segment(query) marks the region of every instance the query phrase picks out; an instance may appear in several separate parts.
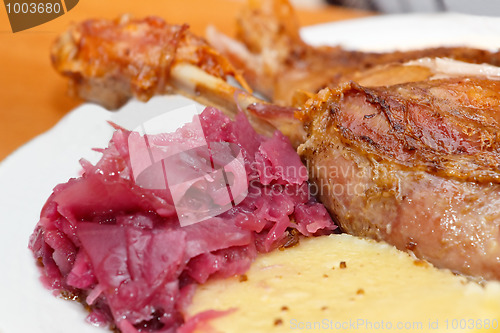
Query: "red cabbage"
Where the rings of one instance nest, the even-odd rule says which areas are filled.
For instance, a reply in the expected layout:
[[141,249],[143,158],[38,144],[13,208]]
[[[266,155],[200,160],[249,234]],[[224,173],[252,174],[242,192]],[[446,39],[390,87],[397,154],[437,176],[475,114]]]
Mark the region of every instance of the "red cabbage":
[[[242,202],[217,216],[185,227],[180,226],[169,188],[147,189],[134,183],[130,158],[129,136],[133,133],[123,129],[116,130],[100,161],[94,166],[88,162],[82,161],[84,171],[81,176],[56,186],[42,210],[40,220],[30,239],[29,247],[41,264],[42,280],[47,287],[58,293],[75,296],[90,308],[89,321],[98,325],[110,324],[125,333],[190,331],[195,323],[220,315],[211,311],[198,316],[184,325],[183,311],[194,291],[194,287],[212,277],[226,277],[245,273],[258,252],[267,252],[284,245],[298,233],[308,236],[327,233],[335,228],[325,208],[311,197],[305,168],[287,138],[277,131],[271,139],[258,135],[243,114],[238,115],[234,123],[215,108],[208,108],[199,116],[207,142],[225,142],[237,144],[243,154],[247,179],[248,193]],[[189,131],[189,124],[174,133],[150,136],[149,141],[175,146],[184,139]]]

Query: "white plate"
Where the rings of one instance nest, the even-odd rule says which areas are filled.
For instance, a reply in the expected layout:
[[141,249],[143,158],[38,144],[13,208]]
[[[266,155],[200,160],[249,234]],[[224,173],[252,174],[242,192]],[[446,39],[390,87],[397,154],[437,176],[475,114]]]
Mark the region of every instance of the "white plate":
[[301,34],[303,38],[313,45],[341,45],[346,48],[367,51],[383,51],[415,49],[425,47],[450,46],[465,46],[496,50],[500,47],[500,17],[492,17],[474,16],[454,13],[444,14],[415,14],[378,16],[335,23],[320,24],[302,29]]
[[[78,175],[80,158],[84,157],[95,162],[100,156],[90,148],[106,146],[112,134],[111,128],[107,123],[114,115],[95,105],[85,104],[71,112],[52,129],[19,149],[0,164],[0,333],[34,332],[41,333],[85,333],[107,332],[85,323],[86,314],[80,304],[52,297],[50,292],[42,287],[38,279],[39,275],[32,256],[27,247],[29,238],[38,220],[40,210],[56,184]],[[314,26],[303,29],[302,34],[307,41],[314,44],[341,44],[350,48],[369,50],[389,50],[444,45],[464,45],[491,49],[500,47],[500,18],[473,17],[455,14],[439,15],[415,15],[379,17]],[[187,102],[177,97],[159,97],[152,100],[148,107],[159,108],[175,107]],[[144,108],[144,104],[132,101],[122,112],[129,112],[138,108]]]

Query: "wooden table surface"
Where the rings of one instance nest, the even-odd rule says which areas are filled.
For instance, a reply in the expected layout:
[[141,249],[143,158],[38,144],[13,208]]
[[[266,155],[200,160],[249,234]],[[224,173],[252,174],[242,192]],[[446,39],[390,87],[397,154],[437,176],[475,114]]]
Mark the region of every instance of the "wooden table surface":
[[[89,18],[114,18],[124,13],[129,13],[135,16],[157,15],[172,23],[188,23],[196,34],[203,35],[206,27],[211,24],[226,33],[233,35],[235,16],[244,4],[241,0],[143,0],[139,1],[127,0],[81,0],[76,7],[64,15],[52,21],[31,29],[12,34],[4,5],[0,10],[0,69],[0,162],[17,148],[39,134],[49,130],[61,117],[83,102],[67,96],[67,82],[53,70],[49,57],[49,48],[56,36],[66,29],[71,22],[76,22]],[[297,8],[301,26],[362,17],[370,14],[365,12],[325,6],[320,8]]]

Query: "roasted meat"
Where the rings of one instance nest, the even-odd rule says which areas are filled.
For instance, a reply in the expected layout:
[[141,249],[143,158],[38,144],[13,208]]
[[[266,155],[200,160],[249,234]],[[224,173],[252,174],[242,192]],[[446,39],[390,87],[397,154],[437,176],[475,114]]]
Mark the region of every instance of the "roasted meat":
[[[178,93],[204,104],[216,107],[232,118],[240,111],[245,112],[251,124],[261,135],[272,136],[276,127],[290,138],[295,147],[304,140],[304,132],[297,120],[293,117],[294,109],[270,104],[256,98],[249,93],[250,89],[238,70],[231,65],[228,60],[212,47],[202,38],[191,33],[186,25],[172,25],[157,17],[139,19],[123,16],[115,20],[95,19],[75,24],[58,38],[51,49],[51,59],[56,70],[69,79],[71,93],[83,99],[100,104],[109,109],[116,109],[132,97],[145,101],[157,94]],[[233,78],[238,84],[227,84],[228,78]]]
[[352,82],[335,89],[325,89],[307,103],[304,119],[309,139],[297,150],[307,164],[321,202],[326,205],[343,230],[352,234],[386,241],[402,250],[412,251],[418,258],[425,259],[439,267],[444,267],[463,274],[493,279],[500,279],[500,139],[500,82],[483,78],[463,78],[455,77],[400,84],[386,87],[367,88]]
[[125,15],[115,20],[90,20],[74,25],[57,39],[52,48],[51,54],[52,62],[56,70],[71,78],[72,89],[79,97],[96,102],[112,109],[120,106],[133,96],[145,101],[156,94],[167,93],[175,88],[170,78],[172,68],[180,63],[193,65],[215,77],[222,78],[233,76],[246,88],[245,82],[231,64],[214,49],[208,45],[206,41],[190,32],[187,25],[172,25],[157,17],[149,17],[137,20]]
[[207,34],[208,41],[222,53],[227,56],[236,67],[243,71],[244,76],[254,90],[260,93],[275,103],[287,105],[291,104],[295,93],[299,90],[303,90],[314,93],[325,87],[334,87],[343,82],[353,79],[358,73],[379,65],[404,62],[425,57],[445,57],[472,63],[500,65],[500,53],[464,47],[442,47],[400,52],[376,53],[347,50],[340,47],[314,47],[307,44],[300,38],[298,21],[288,0],[249,0],[237,21],[237,35],[235,39],[226,36],[211,28]]

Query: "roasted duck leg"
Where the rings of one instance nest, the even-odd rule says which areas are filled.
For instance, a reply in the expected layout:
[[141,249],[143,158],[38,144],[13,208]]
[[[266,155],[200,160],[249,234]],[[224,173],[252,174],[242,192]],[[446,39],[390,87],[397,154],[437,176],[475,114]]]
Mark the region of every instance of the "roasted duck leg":
[[133,19],[128,16],[123,16],[115,20],[90,20],[74,25],[57,39],[51,50],[51,59],[56,70],[71,78],[71,91],[84,99],[98,103],[110,109],[114,109],[122,105],[133,96],[145,101],[155,94],[171,92],[176,88],[170,78],[172,68],[178,63],[191,64],[217,78],[233,76],[245,89],[249,89],[244,80],[230,63],[204,40],[190,32],[187,25],[171,25],[156,17],[149,17],[142,19]]
[[[83,99],[100,104],[109,109],[116,109],[132,97],[145,101],[157,94],[178,93],[202,103],[216,107],[231,117],[240,110],[244,111],[253,127],[261,134],[271,136],[277,128],[287,135],[295,146],[304,141],[305,135],[301,125],[293,115],[296,109],[273,105],[254,97],[245,80],[226,58],[219,53],[202,38],[191,33],[186,25],[171,25],[156,16],[143,19],[135,19],[125,16],[113,21],[107,20],[90,20],[74,25],[57,39],[52,48],[51,53],[52,62],[56,70],[70,79],[70,92]],[[227,84],[227,78],[233,78],[238,85]]]

